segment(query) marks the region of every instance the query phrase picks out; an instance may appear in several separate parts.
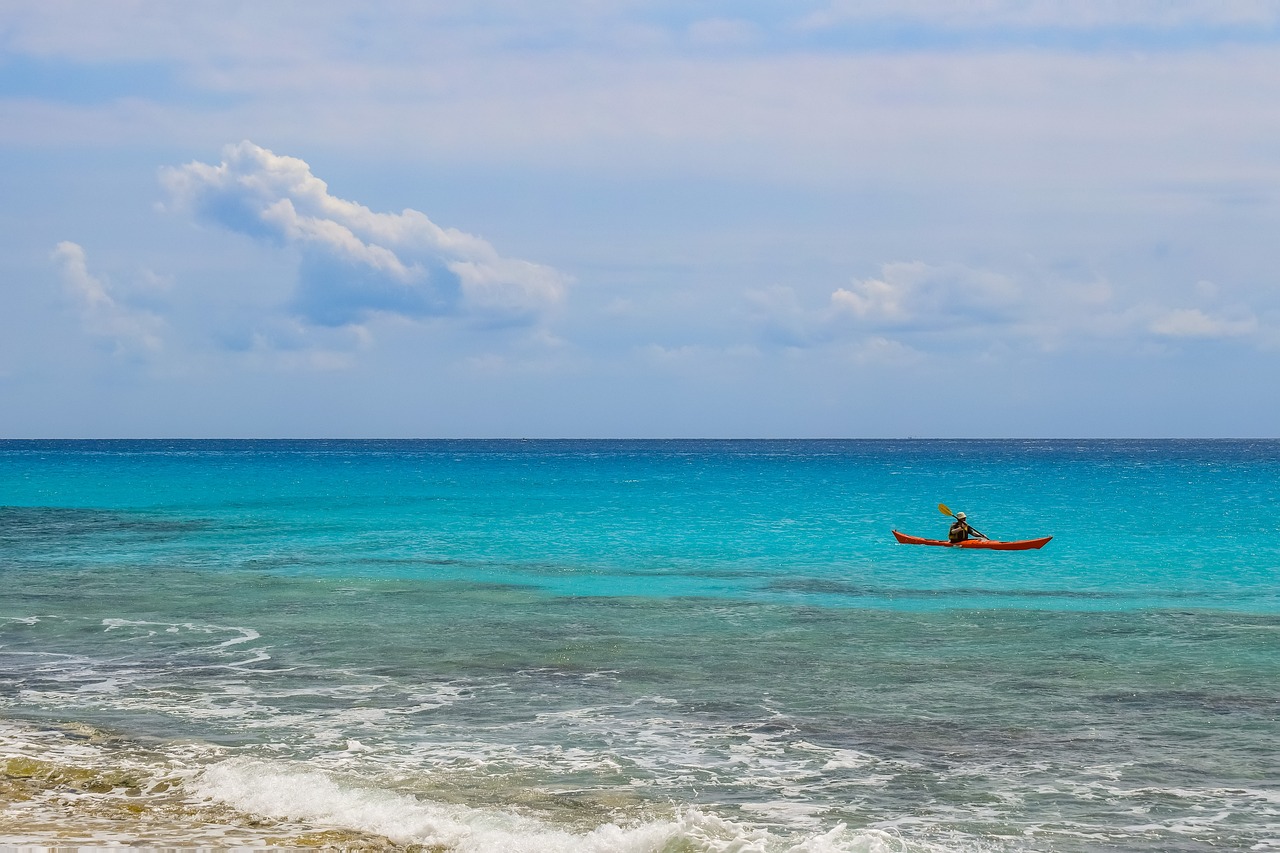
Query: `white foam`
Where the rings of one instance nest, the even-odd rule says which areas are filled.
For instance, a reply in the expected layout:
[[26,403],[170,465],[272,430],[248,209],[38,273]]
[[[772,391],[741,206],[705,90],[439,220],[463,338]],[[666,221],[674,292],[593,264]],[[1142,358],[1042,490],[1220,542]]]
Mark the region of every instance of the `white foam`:
[[178,624],[140,620],[131,620],[120,618],[104,618],[101,622],[106,633],[124,628],[145,628],[146,632],[143,638],[155,636],[159,633],[155,628],[163,628],[164,633],[174,634],[184,631],[205,634],[212,634],[230,632],[236,635],[211,647],[217,649],[252,641],[260,638],[260,633],[249,627],[207,625],[187,622]]
[[59,617],[55,615],[48,615],[44,616],[10,617],[7,617],[6,622],[28,625],[35,625],[44,619],[58,619]]
[[891,833],[878,830],[851,831],[842,823],[820,833],[784,836],[694,808],[680,810],[673,817],[626,826],[608,823],[582,833],[558,828],[536,818],[507,811],[432,802],[407,794],[345,781],[330,774],[282,763],[238,758],[224,761],[208,768],[193,783],[195,790],[202,796],[247,812],[278,820],[303,821],[313,825],[375,833],[402,844],[438,845],[462,853],[493,853],[517,850],[529,853],[655,853],[672,849],[725,853],[889,853],[941,850],[937,845],[908,842]]

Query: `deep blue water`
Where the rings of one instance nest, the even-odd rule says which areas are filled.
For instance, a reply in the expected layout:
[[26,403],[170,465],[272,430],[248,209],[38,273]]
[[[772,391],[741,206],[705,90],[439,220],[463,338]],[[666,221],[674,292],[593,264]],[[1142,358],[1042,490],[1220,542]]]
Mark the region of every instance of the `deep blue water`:
[[[1280,722],[1280,449],[1278,441],[160,441],[0,442],[0,757],[9,788],[0,788],[0,843],[196,842],[217,845],[283,843],[341,832],[459,850],[1268,849],[1280,847],[1280,789],[1274,769]],[[1001,553],[896,545],[890,530],[946,538],[942,501],[994,539],[1055,537],[1042,551]],[[69,785],[79,792],[74,809],[58,799]]]

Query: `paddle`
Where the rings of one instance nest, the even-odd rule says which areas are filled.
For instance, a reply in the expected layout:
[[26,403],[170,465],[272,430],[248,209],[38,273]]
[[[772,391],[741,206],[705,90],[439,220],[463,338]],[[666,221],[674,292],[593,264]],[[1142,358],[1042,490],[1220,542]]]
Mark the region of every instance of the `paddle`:
[[[939,511],[945,515],[955,517],[954,513],[944,504],[940,503],[938,506]],[[965,525],[973,534],[982,539],[990,539],[986,535],[969,526],[966,520]]]

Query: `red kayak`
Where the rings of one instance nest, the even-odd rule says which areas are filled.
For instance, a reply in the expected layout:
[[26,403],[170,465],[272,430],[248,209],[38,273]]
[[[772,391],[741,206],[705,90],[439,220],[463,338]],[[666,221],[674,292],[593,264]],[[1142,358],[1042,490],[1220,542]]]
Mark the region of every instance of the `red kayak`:
[[1003,550],[1028,550],[1041,548],[1053,538],[1052,536],[1035,539],[1005,542],[982,539],[969,539],[955,544],[945,540],[930,539],[907,535],[894,530],[893,534],[899,543],[904,544],[967,548],[972,549]]

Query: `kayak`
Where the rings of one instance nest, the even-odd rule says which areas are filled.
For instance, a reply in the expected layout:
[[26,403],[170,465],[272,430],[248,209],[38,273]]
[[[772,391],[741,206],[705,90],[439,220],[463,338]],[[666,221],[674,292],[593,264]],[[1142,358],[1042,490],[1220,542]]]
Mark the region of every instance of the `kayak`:
[[912,536],[893,530],[893,534],[899,543],[903,544],[924,545],[993,550],[1028,550],[1041,548],[1053,538],[1052,536],[1028,540],[1010,541],[1006,542],[981,539],[970,539],[957,543],[946,541]]

